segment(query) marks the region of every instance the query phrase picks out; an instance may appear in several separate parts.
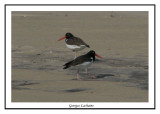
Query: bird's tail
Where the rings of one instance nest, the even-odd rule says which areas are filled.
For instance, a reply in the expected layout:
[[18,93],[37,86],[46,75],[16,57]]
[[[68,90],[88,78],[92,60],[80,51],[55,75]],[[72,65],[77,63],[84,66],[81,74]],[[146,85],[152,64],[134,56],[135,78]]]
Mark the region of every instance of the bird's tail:
[[86,47],[90,48],[89,44],[88,46],[87,44]]
[[73,62],[71,61],[67,63],[62,66],[66,66],[62,69],[66,69],[72,66],[70,64]]
[[65,65],[62,66],[66,66],[62,69],[66,69],[70,67],[71,66]]

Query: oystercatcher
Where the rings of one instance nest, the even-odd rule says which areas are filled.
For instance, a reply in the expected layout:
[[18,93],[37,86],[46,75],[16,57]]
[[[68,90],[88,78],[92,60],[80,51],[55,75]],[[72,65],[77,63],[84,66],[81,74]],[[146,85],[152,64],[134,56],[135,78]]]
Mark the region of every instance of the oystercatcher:
[[82,79],[79,77],[79,70],[83,68],[85,68],[86,70],[86,74],[90,76],[92,78],[96,78],[96,77],[88,73],[87,68],[95,61],[95,56],[100,57],[98,58],[104,59],[102,57],[95,53],[96,52],[92,50],[87,53],[88,54],[82,55],[71,61],[63,65],[64,66],[66,66],[62,69],[66,69],[72,66],[77,66],[78,67],[77,74],[77,79],[80,80]]
[[85,48],[85,47],[89,47],[87,48],[91,47],[87,44],[81,39],[77,37],[73,36],[73,34],[72,34],[68,32],[69,33],[66,33],[64,37],[61,38],[57,41],[60,41],[64,39],[65,39],[66,45],[66,46],[74,52],[75,52],[75,59],[77,56],[77,52]]

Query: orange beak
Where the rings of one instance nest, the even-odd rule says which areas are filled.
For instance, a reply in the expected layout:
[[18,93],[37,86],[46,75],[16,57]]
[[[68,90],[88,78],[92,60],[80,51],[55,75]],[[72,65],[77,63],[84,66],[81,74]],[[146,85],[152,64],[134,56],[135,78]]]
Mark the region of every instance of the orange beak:
[[66,38],[66,36],[63,37],[58,40],[59,41],[60,41]]
[[98,57],[102,59],[104,59],[102,57],[97,54],[94,55]]

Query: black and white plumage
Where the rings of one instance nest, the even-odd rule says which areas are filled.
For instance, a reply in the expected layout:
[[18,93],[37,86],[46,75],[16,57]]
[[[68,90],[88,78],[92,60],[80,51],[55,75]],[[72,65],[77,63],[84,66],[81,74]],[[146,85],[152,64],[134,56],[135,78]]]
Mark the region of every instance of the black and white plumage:
[[[100,57],[98,58],[104,59],[102,57],[95,53],[96,52],[92,50],[87,53],[87,54],[80,56],[73,60],[63,65],[65,67],[62,69],[66,69],[72,66],[74,66],[78,67],[77,75],[77,79],[80,79],[79,74],[78,76],[79,72],[79,69],[85,68],[86,69],[95,61],[95,56]],[[92,77],[92,78],[96,78],[95,77],[90,75],[87,71],[87,69],[86,72],[86,73]]]
[[66,45],[68,48],[75,52],[75,59],[77,55],[76,55],[78,51],[82,50],[87,47],[89,48],[91,47],[87,44],[81,39],[77,37],[73,36],[74,35],[70,33],[66,33],[64,37],[61,38],[57,41],[60,41],[64,39],[65,39]]

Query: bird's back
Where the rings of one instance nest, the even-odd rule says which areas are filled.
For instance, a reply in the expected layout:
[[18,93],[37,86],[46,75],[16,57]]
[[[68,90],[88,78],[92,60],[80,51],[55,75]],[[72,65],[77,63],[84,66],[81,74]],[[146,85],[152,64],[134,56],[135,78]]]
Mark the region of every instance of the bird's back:
[[78,46],[83,45],[84,45],[89,48],[90,46],[87,44],[81,39],[77,37],[70,37],[67,41],[66,39],[66,43],[69,45],[73,45],[73,44]]
[[80,56],[73,60],[69,62],[62,66],[66,66],[62,69],[66,69],[72,66],[75,66],[81,64],[85,62],[92,61],[92,60],[87,54],[85,55]]

